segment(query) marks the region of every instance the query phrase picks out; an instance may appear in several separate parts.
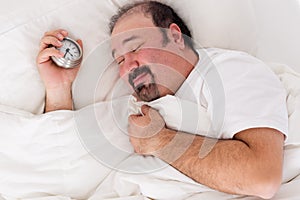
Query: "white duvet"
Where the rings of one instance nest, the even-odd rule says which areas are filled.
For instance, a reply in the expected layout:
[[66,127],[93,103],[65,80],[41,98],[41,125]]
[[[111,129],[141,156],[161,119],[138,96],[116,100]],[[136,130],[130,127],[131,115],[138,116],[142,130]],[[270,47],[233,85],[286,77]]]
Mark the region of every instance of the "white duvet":
[[[163,162],[152,157],[145,157],[132,154],[132,148],[125,133],[128,108],[126,104],[127,98],[121,98],[113,101],[101,102],[93,106],[89,106],[77,111],[57,111],[40,115],[35,115],[5,106],[0,107],[0,186],[0,193],[4,199],[120,199],[201,199],[233,199],[237,197],[212,190],[191,180]],[[289,118],[289,137],[285,147],[284,174],[282,187],[274,199],[295,199],[299,197],[300,175],[300,126],[299,122],[300,116],[300,75],[285,66],[272,64],[272,68],[284,84],[288,94],[287,98]],[[162,111],[168,125],[177,121],[170,118],[166,111]],[[167,106],[162,102],[152,106],[162,107]],[[178,101],[173,97],[166,97],[171,101]],[[200,115],[205,118],[205,112]],[[254,199],[251,197],[242,197],[248,199]]]

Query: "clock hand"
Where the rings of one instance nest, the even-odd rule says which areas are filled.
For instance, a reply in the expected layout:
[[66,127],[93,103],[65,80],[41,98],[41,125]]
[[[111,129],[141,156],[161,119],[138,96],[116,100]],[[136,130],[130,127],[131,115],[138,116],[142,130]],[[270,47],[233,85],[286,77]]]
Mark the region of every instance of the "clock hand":
[[73,57],[73,53],[72,55],[69,51],[68,53]]
[[67,54],[68,52],[73,58],[73,54],[69,51],[72,50],[68,48],[67,50]]
[[67,48],[65,53],[64,56],[65,59],[66,54],[70,52],[68,51],[71,49]]

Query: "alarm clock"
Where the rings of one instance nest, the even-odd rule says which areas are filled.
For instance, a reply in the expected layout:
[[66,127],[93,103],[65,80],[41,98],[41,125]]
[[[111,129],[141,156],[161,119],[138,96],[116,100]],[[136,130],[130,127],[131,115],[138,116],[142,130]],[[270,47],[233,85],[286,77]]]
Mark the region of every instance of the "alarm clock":
[[58,48],[55,49],[57,49],[64,54],[64,56],[60,58],[53,56],[51,57],[54,63],[60,67],[67,68],[73,68],[77,66],[81,63],[82,59],[82,54],[83,56],[82,50],[79,44],[74,40],[68,37],[66,37],[60,42],[62,42],[62,46]]

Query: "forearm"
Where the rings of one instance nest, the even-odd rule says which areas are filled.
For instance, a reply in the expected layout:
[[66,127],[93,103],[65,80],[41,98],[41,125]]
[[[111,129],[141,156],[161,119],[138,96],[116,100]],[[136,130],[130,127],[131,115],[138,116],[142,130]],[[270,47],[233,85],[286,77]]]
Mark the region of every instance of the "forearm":
[[[196,136],[193,141],[189,148],[184,152],[180,158],[170,164],[177,169],[188,176],[193,178],[196,181],[200,183],[215,189],[230,193],[237,194],[243,194],[246,192],[244,190],[246,183],[242,183],[241,181],[250,181],[247,177],[243,177],[249,173],[245,172],[247,169],[247,162],[241,159],[243,157],[248,157],[250,160],[252,156],[249,149],[246,145],[239,141],[218,141],[213,148],[211,152],[205,157],[201,159],[199,154],[200,154],[201,145],[203,144],[204,138],[199,136]],[[184,138],[191,137],[184,133],[180,134],[185,134]]]
[[72,110],[73,108],[73,103],[72,98],[71,87],[69,86],[64,86],[66,87],[55,88],[57,89],[46,90],[45,112],[49,112],[57,110]]
[[[282,177],[279,175],[273,173],[281,173],[281,169],[273,169],[273,166],[266,167],[264,162],[261,161],[265,159],[271,159],[258,155],[252,147],[240,140],[219,140],[206,157],[202,158],[199,157],[200,148],[205,138],[201,136],[195,136],[191,134],[181,133],[177,133],[177,139],[170,137],[173,140],[178,140],[178,142],[172,141],[173,145],[168,145],[162,150],[156,156],[169,163],[175,168],[200,183],[215,189],[232,194],[237,194],[254,195],[268,198],[270,194],[267,182],[274,177]],[[180,141],[180,146],[184,146],[181,144],[189,145],[185,151],[178,158],[174,157],[174,152],[179,153],[176,149]],[[164,135],[172,135],[172,130],[166,129]],[[270,191],[275,189],[270,187]],[[279,162],[282,157],[279,156]]]

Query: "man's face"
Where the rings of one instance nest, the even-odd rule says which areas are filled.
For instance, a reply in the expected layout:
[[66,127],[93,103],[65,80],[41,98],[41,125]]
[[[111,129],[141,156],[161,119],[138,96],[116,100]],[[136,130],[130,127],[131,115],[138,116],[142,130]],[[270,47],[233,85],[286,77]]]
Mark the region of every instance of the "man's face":
[[142,14],[132,14],[120,19],[115,26],[112,33],[112,54],[119,66],[119,71],[120,77],[126,81],[132,88],[139,99],[145,101],[151,101],[167,94],[174,94],[183,78],[176,70],[176,61],[178,57],[170,45],[164,43],[162,31],[154,25],[151,19],[146,17]]

